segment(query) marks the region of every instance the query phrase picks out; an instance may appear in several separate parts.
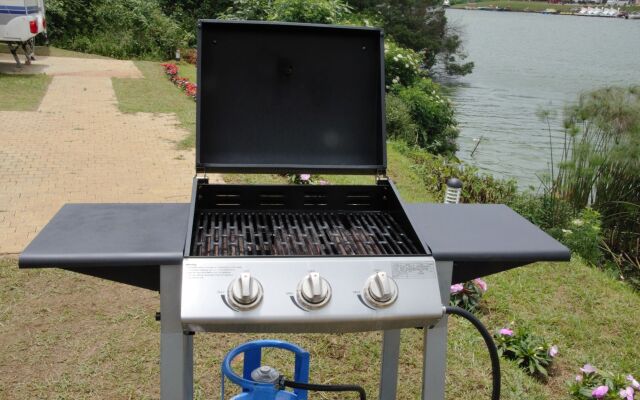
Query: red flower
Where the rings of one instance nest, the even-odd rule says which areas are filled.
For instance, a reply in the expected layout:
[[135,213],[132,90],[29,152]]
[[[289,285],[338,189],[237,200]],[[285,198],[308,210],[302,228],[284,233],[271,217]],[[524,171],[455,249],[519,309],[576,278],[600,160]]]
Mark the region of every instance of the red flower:
[[178,68],[175,64],[169,63],[164,63],[160,65],[164,68],[166,74],[169,76],[169,80],[181,89],[184,90],[186,95],[195,99],[197,95],[197,85],[190,82],[187,78],[178,76]]

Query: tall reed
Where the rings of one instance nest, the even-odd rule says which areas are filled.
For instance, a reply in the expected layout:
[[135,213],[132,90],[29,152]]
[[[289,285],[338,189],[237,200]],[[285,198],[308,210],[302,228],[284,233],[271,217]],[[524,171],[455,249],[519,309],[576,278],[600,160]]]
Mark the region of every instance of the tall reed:
[[640,244],[640,85],[627,88],[609,87],[582,94],[576,103],[566,107],[564,124],[565,142],[558,170],[554,177],[553,187],[557,192],[557,196],[570,202],[576,210],[589,206],[601,212],[605,247],[619,266],[623,275],[640,287],[640,265],[638,261]]

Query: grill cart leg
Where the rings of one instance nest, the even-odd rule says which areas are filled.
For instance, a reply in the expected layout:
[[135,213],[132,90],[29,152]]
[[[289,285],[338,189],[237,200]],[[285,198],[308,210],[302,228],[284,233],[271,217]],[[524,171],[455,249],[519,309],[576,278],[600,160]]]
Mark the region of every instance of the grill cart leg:
[[396,329],[394,330],[388,330],[383,332],[383,340],[382,359],[381,374],[379,392],[379,400],[395,400],[397,395],[397,380],[400,344],[400,339],[401,329]]
[[[436,325],[429,329],[424,329],[424,353],[423,376],[422,400],[444,400],[445,396],[445,384],[447,341],[447,316],[445,315]],[[437,269],[442,305],[449,305],[450,290],[453,264],[452,262],[437,262]]]
[[160,266],[160,299],[161,321],[161,336],[160,353],[161,363],[160,367],[161,381],[161,400],[193,400],[193,336],[183,332],[180,315],[181,265]]

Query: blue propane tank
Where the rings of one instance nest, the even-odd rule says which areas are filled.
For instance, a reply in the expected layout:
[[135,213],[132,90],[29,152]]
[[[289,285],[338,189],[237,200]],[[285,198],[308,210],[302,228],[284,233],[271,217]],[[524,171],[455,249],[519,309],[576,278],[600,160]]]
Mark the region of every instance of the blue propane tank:
[[[230,351],[225,357],[222,364],[221,391],[222,400],[224,400],[225,390],[225,377],[242,388],[243,393],[233,397],[232,400],[307,400],[307,390],[294,389],[293,392],[279,389],[277,385],[280,373],[272,367],[261,365],[262,348],[277,348],[290,351],[295,354],[294,381],[308,384],[309,372],[309,353],[298,346],[287,342],[275,340],[258,340],[243,344]],[[231,361],[244,352],[243,371],[243,377],[238,376],[231,368]]]

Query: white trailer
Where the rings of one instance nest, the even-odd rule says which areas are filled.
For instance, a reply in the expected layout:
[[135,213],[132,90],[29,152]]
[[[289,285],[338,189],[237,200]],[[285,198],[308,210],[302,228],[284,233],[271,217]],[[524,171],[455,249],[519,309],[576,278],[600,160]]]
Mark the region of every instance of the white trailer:
[[17,51],[20,46],[23,50],[26,57],[26,64],[30,64],[34,59],[35,37],[41,33],[46,34],[46,26],[44,0],[0,0],[0,42],[7,43],[12,54],[18,65],[21,66]]

